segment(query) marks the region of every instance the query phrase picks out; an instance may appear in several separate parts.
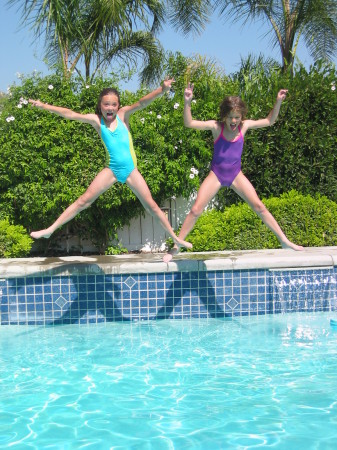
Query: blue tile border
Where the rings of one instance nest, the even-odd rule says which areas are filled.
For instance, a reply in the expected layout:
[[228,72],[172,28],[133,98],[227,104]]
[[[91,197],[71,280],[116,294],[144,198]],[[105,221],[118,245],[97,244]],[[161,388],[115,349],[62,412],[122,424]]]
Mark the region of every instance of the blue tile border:
[[326,268],[280,269],[201,270],[170,272],[103,274],[44,275],[24,276],[0,279],[0,325],[37,325],[82,324],[118,321],[200,318],[214,317],[216,318],[273,314],[298,311],[328,311],[337,309],[337,267],[327,267]]

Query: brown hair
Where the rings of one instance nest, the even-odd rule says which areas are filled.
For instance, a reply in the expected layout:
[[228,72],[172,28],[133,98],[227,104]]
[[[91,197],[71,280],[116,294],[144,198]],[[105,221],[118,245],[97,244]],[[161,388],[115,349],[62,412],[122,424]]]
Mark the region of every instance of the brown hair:
[[242,117],[242,120],[244,120],[247,113],[247,107],[245,103],[240,97],[236,96],[229,96],[224,98],[224,99],[220,105],[220,122],[223,122],[230,112],[234,110],[239,112]]
[[117,96],[119,105],[120,105],[120,95],[118,91],[114,88],[105,88],[100,92],[99,96],[95,112],[98,116],[102,116],[101,108],[101,104],[102,98],[106,95],[113,94]]

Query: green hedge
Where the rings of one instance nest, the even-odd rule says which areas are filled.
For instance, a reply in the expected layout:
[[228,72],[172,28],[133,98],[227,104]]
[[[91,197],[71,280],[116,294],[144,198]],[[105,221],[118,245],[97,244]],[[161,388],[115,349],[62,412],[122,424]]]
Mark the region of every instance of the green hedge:
[[[205,212],[187,238],[193,245],[193,251],[241,250],[248,249],[258,249],[279,248],[280,244],[274,234],[268,229],[254,212],[246,203],[233,205],[222,211],[213,210]],[[278,198],[271,198],[262,201],[273,215],[289,239],[300,245],[313,247],[322,246],[332,246],[337,245],[337,204],[324,196],[318,195],[314,198],[309,195],[304,196],[293,190],[288,193],[282,195]]]
[[23,226],[19,226],[10,224],[6,218],[5,220],[0,220],[0,258],[12,258],[25,257],[29,255],[33,242],[33,241],[29,236]]

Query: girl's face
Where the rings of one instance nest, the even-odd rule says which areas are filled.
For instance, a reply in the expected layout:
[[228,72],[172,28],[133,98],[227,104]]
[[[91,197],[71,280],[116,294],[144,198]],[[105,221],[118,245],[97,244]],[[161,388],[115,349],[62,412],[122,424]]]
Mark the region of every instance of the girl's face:
[[102,98],[101,103],[101,110],[103,118],[107,121],[110,122],[114,120],[117,114],[119,107],[119,103],[118,98],[115,94],[111,93],[106,95],[105,94]]
[[235,132],[242,121],[242,116],[240,112],[236,110],[232,110],[226,117],[225,120],[225,124],[228,130],[230,130],[233,132]]

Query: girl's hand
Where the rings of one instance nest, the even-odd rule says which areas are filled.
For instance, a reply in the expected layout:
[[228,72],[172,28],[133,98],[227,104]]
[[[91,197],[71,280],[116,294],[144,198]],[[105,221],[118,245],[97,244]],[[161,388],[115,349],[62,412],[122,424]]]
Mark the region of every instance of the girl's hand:
[[278,93],[277,97],[277,101],[284,101],[288,92],[288,90],[286,89],[281,89]]
[[29,103],[33,104],[31,105],[39,108],[43,108],[44,103],[39,100],[37,100],[29,99]]
[[165,92],[169,91],[172,85],[172,83],[176,82],[175,81],[174,78],[170,79],[171,78],[168,78],[164,80],[162,84],[162,88],[163,92]]
[[185,102],[190,103],[193,97],[193,91],[194,85],[190,83],[188,83],[188,85],[184,92],[184,98]]

